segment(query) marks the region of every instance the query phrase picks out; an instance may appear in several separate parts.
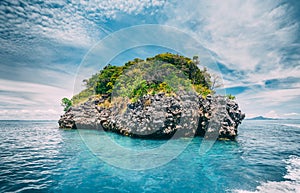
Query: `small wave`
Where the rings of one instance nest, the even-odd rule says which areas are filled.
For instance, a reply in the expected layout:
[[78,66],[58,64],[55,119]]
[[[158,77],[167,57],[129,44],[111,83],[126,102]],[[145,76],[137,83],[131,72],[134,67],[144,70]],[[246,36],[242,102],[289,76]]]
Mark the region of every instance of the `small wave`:
[[[286,161],[287,165],[286,167],[287,171],[287,173],[284,177],[285,181],[276,182],[272,181],[262,183],[255,189],[254,193],[271,193],[269,192],[276,193],[300,193],[300,157],[296,156],[290,156],[290,158]],[[232,192],[243,193],[253,193],[252,191],[241,190],[236,190]]]
[[300,128],[300,124],[282,124],[283,126],[294,127]]

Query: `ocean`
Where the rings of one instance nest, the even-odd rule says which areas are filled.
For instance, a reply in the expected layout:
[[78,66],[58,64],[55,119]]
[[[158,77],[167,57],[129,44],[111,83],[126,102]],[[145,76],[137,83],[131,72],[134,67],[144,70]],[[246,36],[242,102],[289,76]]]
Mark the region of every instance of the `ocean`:
[[209,193],[228,192],[300,192],[300,120],[273,120],[263,121],[245,120],[239,128],[239,135],[236,141],[221,141],[211,142],[199,137],[192,139],[187,138],[170,140],[141,140],[93,130],[66,130],[58,129],[58,124],[54,121],[0,121],[0,192],[125,192],[176,192],[180,193],[189,192],[205,192]]

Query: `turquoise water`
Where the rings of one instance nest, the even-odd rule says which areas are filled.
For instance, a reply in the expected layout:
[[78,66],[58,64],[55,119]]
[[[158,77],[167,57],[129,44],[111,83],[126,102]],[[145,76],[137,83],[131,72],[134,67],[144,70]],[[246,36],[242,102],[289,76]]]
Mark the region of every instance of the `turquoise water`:
[[[151,150],[163,146],[167,141],[144,140],[134,139],[113,134],[100,133],[96,131],[82,131],[58,130],[56,122],[38,121],[0,121],[0,192],[246,192],[250,191],[263,192],[300,192],[300,120],[274,121],[246,121],[240,127],[237,142],[221,141],[216,142],[205,154],[199,155],[199,149],[203,139],[197,138],[190,141],[186,139],[174,140],[170,149],[159,152],[157,157],[131,157],[130,166],[136,165],[140,170],[121,169],[122,165],[115,166],[110,162],[103,161],[100,151],[104,149],[111,151],[111,157],[117,153],[115,148],[109,144],[99,142],[107,137],[120,147],[128,150],[139,151]],[[146,162],[158,164],[170,153],[179,149],[185,145],[188,145],[178,156],[174,156],[170,161],[152,169],[140,169]],[[128,162],[128,157],[117,157],[119,163]],[[98,142],[104,147],[98,147]]]

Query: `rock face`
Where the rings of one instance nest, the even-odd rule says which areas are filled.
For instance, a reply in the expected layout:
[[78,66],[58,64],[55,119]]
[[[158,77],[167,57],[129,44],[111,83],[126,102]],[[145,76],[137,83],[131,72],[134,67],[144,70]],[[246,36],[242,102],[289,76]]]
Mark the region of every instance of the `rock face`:
[[104,101],[108,99],[106,95],[99,98],[92,97],[86,102],[78,106],[70,108],[58,121],[60,128],[83,129],[96,129],[113,132],[127,136],[140,138],[163,139],[183,137],[204,136],[207,138],[224,139],[236,139],[238,126],[246,116],[239,110],[238,104],[234,101],[222,96],[212,96],[208,95],[206,98],[190,93],[179,96],[166,96],[163,92],[153,96],[147,94],[134,103],[121,103],[121,105],[115,104],[110,107],[103,107]]

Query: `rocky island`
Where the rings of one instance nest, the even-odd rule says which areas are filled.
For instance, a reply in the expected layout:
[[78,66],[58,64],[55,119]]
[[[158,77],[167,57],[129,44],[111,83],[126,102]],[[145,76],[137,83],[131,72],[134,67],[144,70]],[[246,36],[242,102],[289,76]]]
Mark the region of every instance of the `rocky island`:
[[69,100],[64,98],[65,113],[58,122],[60,128],[81,129],[95,129],[113,132],[126,136],[139,138],[152,139],[164,139],[184,137],[204,136],[208,138],[215,135],[217,139],[227,139],[234,140],[237,135],[238,126],[245,117],[232,95],[224,96],[216,95],[214,90],[215,82],[205,68],[200,69],[199,66],[198,56],[192,59],[182,56],[169,53],[164,53],[145,60],[135,59],[126,63],[122,66],[115,66],[109,65],[89,79],[83,81],[87,88]]

